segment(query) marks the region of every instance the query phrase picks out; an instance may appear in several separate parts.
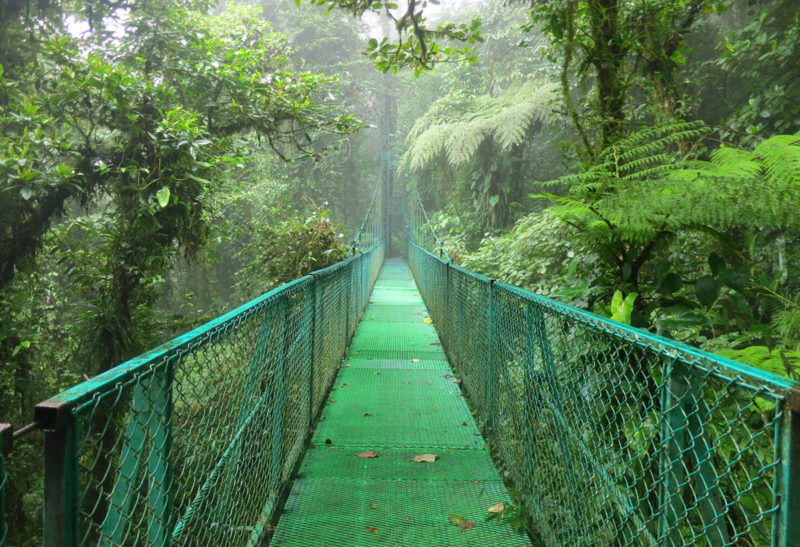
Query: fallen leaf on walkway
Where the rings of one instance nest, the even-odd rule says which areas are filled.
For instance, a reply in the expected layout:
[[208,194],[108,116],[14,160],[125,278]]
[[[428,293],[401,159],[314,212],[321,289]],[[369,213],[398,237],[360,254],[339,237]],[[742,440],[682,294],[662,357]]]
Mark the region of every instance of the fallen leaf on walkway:
[[368,413],[366,413],[365,412],[364,417],[372,417],[372,414]]
[[461,383],[461,379],[457,377],[454,377],[452,381],[457,384],[459,384]]
[[332,403],[336,403],[337,401],[337,400],[333,398],[330,398],[329,397],[328,402]]
[[488,508],[488,512],[491,513],[498,513],[502,512],[505,508],[505,506],[504,502],[500,502]]
[[437,404],[433,404],[432,407],[435,408],[437,407]]
[[463,421],[462,424],[462,426],[468,426],[468,423],[465,421]]
[[340,387],[344,387],[348,385],[347,383],[344,383],[340,385]]
[[432,322],[431,318],[427,317],[423,319],[423,321],[426,325],[430,325]]
[[330,439],[326,439],[325,442],[326,445],[328,445],[332,444],[332,440]]
[[452,374],[445,374],[444,377],[446,379],[450,379],[454,377]]
[[432,385],[432,382],[430,381],[426,382],[429,384],[427,385]]
[[462,530],[467,530],[472,528],[475,526],[475,522],[466,520],[463,516],[457,515],[449,515],[449,520],[451,523],[461,527]]
[[379,509],[378,505],[375,503],[373,503],[370,505],[370,509],[377,510]]
[[346,368],[351,366],[351,364],[349,363],[346,364],[342,366]]
[[380,372],[374,372],[375,375],[380,375]]
[[411,361],[415,363],[419,363],[420,361],[420,359],[416,358],[412,359]]
[[374,533],[378,533],[379,531],[379,529],[374,527],[366,526],[365,525],[365,529],[369,532]]
[[435,462],[439,457],[435,454],[429,454],[420,454],[415,456],[412,460],[414,462],[422,462],[431,463]]
[[361,452],[356,455],[360,458],[376,458],[380,455],[378,453],[372,450],[369,451]]

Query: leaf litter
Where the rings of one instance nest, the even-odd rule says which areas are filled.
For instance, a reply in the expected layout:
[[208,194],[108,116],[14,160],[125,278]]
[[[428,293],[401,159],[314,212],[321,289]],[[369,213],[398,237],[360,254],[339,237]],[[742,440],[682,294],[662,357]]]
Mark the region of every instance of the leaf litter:
[[472,521],[469,521],[464,517],[460,515],[449,515],[449,521],[454,524],[460,527],[462,531],[465,531],[474,528],[476,522]]

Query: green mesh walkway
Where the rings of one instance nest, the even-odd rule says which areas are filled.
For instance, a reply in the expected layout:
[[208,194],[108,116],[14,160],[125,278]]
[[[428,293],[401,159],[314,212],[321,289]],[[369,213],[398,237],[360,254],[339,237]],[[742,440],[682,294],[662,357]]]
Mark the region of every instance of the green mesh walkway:
[[[393,545],[422,546],[490,545],[515,546],[529,544],[526,536],[518,534],[507,524],[484,520],[491,505],[510,501],[447,361],[434,327],[425,323],[427,312],[407,265],[400,260],[388,260],[384,266],[320,420],[272,540],[272,545],[314,546],[333,545]],[[465,530],[450,521],[451,514],[475,523],[475,527]],[[411,461],[417,454],[437,454],[437,462],[417,463]],[[375,458],[360,458],[359,453],[372,450],[380,455]]]

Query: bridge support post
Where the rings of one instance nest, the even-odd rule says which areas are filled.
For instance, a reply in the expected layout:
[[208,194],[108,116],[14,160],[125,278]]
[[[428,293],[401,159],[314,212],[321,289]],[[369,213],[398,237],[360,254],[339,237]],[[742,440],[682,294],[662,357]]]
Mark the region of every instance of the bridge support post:
[[783,547],[789,547],[794,544],[800,536],[800,413],[792,409],[787,402],[784,406],[784,416],[779,433],[779,446],[782,454],[781,468],[775,472],[777,488],[774,489],[780,497],[780,513],[777,518],[773,518],[773,537],[777,538],[774,544]]
[[489,280],[488,325],[488,351],[487,370],[486,399],[485,403],[486,409],[486,424],[487,432],[492,432],[494,425],[494,396],[495,368],[496,352],[496,317],[495,288],[495,280]]
[[[525,342],[523,381],[524,413],[523,435],[524,449],[529,457],[525,458],[525,477],[534,477],[534,455],[536,451],[535,421],[538,413],[537,394],[537,377],[535,359],[538,334],[536,326],[534,304],[528,300],[525,305],[524,311],[525,315],[525,331],[526,335]],[[526,495],[532,491],[532,485],[526,483],[523,487]]]
[[78,545],[78,517],[79,513],[78,500],[79,479],[77,449],[77,429],[74,417],[70,409],[64,404],[53,405],[46,401],[37,405],[35,412],[35,420],[43,425],[44,434],[45,489],[44,512],[44,546],[49,547],[71,547]]
[[307,330],[308,342],[308,347],[306,348],[307,364],[307,374],[308,382],[307,386],[308,394],[308,406],[307,427],[309,431],[313,423],[315,413],[314,400],[314,389],[316,358],[316,307],[317,279],[312,274],[311,281],[305,289],[304,325]]
[[[444,313],[444,317],[453,317],[450,308],[451,275],[450,263],[448,261],[445,265],[445,292]],[[452,329],[447,327],[453,322],[447,320],[436,326],[444,330],[442,340],[450,340]],[[448,348],[444,347],[446,351]]]
[[703,523],[705,540],[713,547],[730,544],[719,481],[713,466],[713,447],[707,431],[709,411],[704,399],[702,378],[676,366],[671,358],[664,366],[664,385],[661,396],[663,423],[661,429],[663,451],[661,457],[659,505],[659,527],[658,540],[661,545],[682,545],[684,541],[681,530],[687,509],[684,498],[688,491],[693,497],[692,504],[698,507]]
[[661,396],[661,411],[662,415],[661,442],[662,451],[660,468],[659,521],[658,540],[660,544],[669,546],[682,544],[682,538],[678,524],[682,501],[681,492],[686,485],[682,457],[684,436],[686,425],[682,409],[681,396],[684,390],[675,376],[674,359],[669,359],[663,366],[663,386]]

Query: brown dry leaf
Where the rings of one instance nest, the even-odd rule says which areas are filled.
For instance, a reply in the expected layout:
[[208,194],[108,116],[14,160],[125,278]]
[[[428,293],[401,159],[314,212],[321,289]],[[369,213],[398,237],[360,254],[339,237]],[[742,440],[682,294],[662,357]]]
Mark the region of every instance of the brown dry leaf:
[[438,455],[434,454],[430,454],[426,453],[427,454],[420,454],[415,456],[411,461],[416,462],[422,462],[433,463],[438,459]]
[[412,359],[411,361],[415,363],[419,363],[420,361],[420,359],[416,358]]
[[330,439],[326,439],[325,442],[326,445],[330,445],[332,444],[332,440]]
[[504,502],[500,502],[488,508],[488,512],[491,513],[498,513],[502,512],[505,508],[505,506]]
[[337,401],[337,400],[333,398],[329,398],[328,401],[330,403],[336,403]]
[[356,455],[360,458],[376,458],[380,455],[378,453],[372,450],[369,451],[361,452]]
[[372,414],[368,413],[366,413],[365,412],[364,417],[372,417]]
[[427,385],[432,385],[432,382],[430,381],[426,382],[429,384]]
[[449,521],[454,524],[458,526],[463,530],[467,530],[471,529],[475,526],[475,522],[469,521],[464,517],[459,515],[449,515]]
[[378,504],[374,503],[373,502],[370,506],[370,509],[374,510],[378,510],[379,509]]
[[375,375],[380,375],[380,372],[376,372],[378,371],[374,372]]
[[342,366],[346,367],[345,368],[352,366],[350,365],[352,364],[348,363]]
[[468,423],[465,421],[463,421],[461,425],[464,426],[468,426]]
[[455,377],[451,374],[445,374],[444,377],[445,379],[449,379]]
[[366,531],[373,533],[378,533],[379,531],[379,529],[374,527],[366,526],[365,527]]
[[461,379],[457,377],[454,377],[452,381],[457,384],[459,384],[461,383]]
[[437,404],[434,404],[432,405],[434,409],[435,408],[437,407]]

